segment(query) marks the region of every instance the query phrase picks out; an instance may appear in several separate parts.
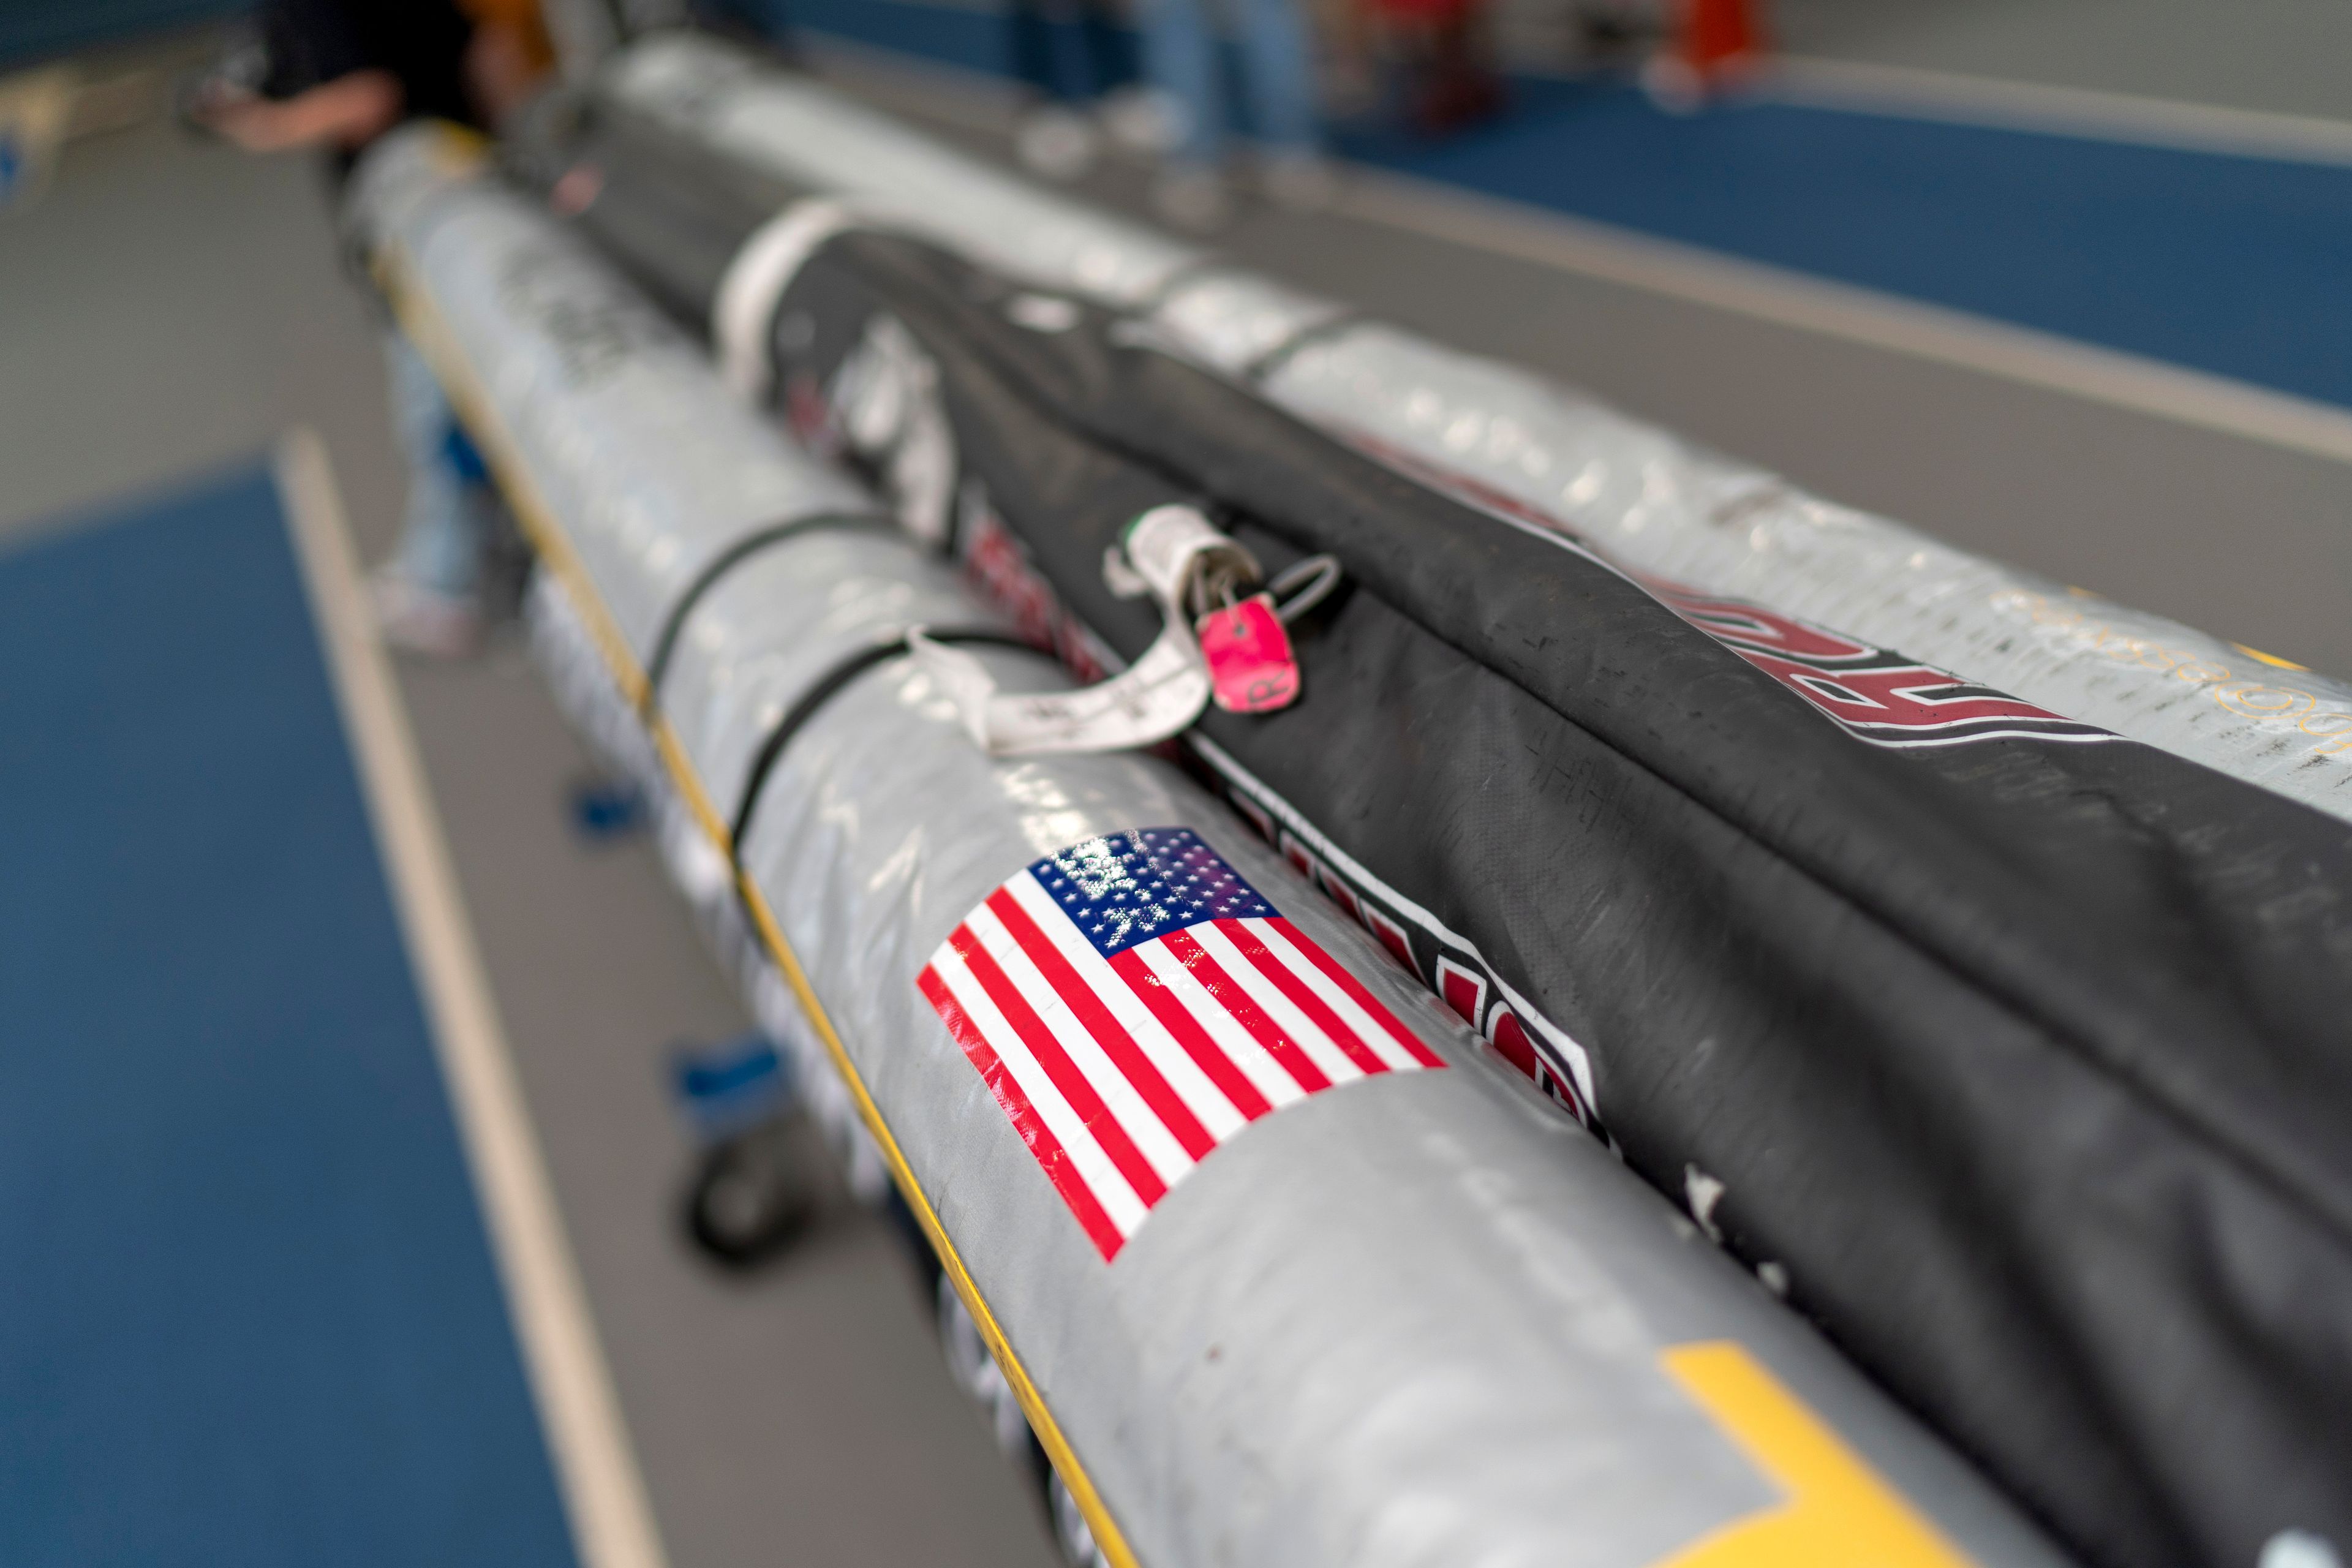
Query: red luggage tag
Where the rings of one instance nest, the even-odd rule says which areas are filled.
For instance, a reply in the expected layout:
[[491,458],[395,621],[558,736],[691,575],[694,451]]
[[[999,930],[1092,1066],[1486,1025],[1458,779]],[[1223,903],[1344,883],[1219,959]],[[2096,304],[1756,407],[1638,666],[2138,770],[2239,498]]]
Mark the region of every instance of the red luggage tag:
[[1255,713],[1278,710],[1296,700],[1299,689],[1299,672],[1286,628],[1275,612],[1270,594],[1260,593],[1235,604],[1206,614],[1196,624],[1198,641],[1212,675],[1213,701],[1226,711]]

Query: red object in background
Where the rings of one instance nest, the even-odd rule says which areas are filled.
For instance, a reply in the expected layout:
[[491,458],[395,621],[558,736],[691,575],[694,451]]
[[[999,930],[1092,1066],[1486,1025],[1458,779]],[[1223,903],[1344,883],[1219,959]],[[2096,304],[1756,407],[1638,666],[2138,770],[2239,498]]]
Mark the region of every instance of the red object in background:
[[1453,23],[1465,17],[1472,10],[1475,0],[1369,0],[1369,9],[1384,17],[1409,22],[1433,23]]
[[1759,53],[1764,46],[1757,0],[1684,0],[1683,30],[1676,50],[1685,63],[1704,79],[1712,79],[1730,64]]
[[1401,51],[1406,75],[1405,112],[1412,125],[1423,135],[1441,136],[1493,116],[1505,102],[1502,79],[1490,64],[1485,34],[1487,0],[1354,0],[1360,16],[1381,26]]
[[1669,46],[1653,56],[1643,69],[1643,81],[1654,102],[1672,113],[1697,112],[1723,87],[1748,72],[1765,50],[1761,0],[1681,0],[1679,31]]

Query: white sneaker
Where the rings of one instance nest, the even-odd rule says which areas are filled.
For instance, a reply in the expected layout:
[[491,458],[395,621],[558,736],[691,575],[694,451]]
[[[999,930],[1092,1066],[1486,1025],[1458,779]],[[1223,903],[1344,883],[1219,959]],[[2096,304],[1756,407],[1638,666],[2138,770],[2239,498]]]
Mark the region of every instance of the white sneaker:
[[1329,161],[1314,151],[1287,151],[1270,154],[1260,166],[1260,183],[1267,197],[1280,206],[1298,212],[1318,212],[1330,207],[1338,194],[1338,177]]
[[1152,184],[1151,199],[1156,211],[1171,226],[1192,233],[1211,233],[1227,226],[1233,216],[1231,201],[1222,176],[1212,168],[1188,167],[1164,170]]
[[1179,99],[1162,89],[1139,85],[1118,88],[1103,96],[1098,115],[1112,142],[1124,153],[1149,160],[1158,160],[1178,145],[1189,126],[1189,116]]
[[1097,156],[1097,136],[1091,122],[1066,109],[1045,105],[1024,114],[1015,131],[1015,149],[1021,162],[1038,175],[1058,182],[1075,181],[1091,169]]
[[453,595],[419,584],[390,564],[373,574],[370,586],[379,633],[387,645],[401,650],[443,659],[466,658],[480,651],[487,622],[478,601],[470,595]]

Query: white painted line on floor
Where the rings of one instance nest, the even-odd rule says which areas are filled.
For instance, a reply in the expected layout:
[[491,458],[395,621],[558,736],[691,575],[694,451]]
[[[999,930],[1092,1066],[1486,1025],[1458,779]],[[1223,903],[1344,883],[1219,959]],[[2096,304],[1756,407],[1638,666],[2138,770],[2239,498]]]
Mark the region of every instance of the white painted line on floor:
[[2330,459],[2352,463],[2352,411],[1971,315],[1808,276],[1404,175],[1351,166],[1337,206],[1345,216],[1766,321],[1988,374]]
[[[1756,101],[2203,153],[2335,165],[2352,164],[2352,121],[2257,110],[2079,88],[1818,57],[1775,55],[1730,101]],[[853,89],[918,95],[909,109],[989,132],[1006,132],[1023,102],[1019,85],[995,75],[822,33],[812,33],[807,50],[827,69],[838,69]],[[1543,61],[1513,61],[1510,68],[1528,77],[1600,86],[1612,83],[1609,76],[1564,72]],[[939,5],[987,6],[986,0],[935,0]],[[936,101],[930,93],[940,83],[949,84],[950,100]]]
[[413,964],[421,984],[438,1056],[583,1568],[667,1568],[664,1551],[475,941],[404,706],[374,628],[324,445],[312,430],[296,427],[279,442],[274,467]]
[[2352,164],[2352,122],[2321,117],[2268,112],[2062,86],[1822,58],[1785,56],[1771,60],[1753,89],[1758,97],[1789,104],[2209,153],[2329,164]]

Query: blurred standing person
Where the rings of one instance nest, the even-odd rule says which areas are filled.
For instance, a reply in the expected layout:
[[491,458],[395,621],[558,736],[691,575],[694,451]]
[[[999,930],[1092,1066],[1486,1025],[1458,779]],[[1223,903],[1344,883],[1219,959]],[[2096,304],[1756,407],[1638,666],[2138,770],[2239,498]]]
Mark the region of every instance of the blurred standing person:
[[[1153,187],[1154,205],[1170,222],[1195,231],[1219,227],[1230,217],[1230,202],[1221,167],[1228,118],[1217,34],[1207,13],[1208,0],[1139,0],[1147,75],[1177,119],[1163,167]],[[1334,182],[1322,151],[1307,33],[1294,0],[1234,0],[1250,123],[1260,146],[1262,183],[1268,195],[1286,205],[1314,207],[1328,200]]]
[[1425,135],[1444,135],[1495,115],[1503,107],[1503,79],[1488,61],[1482,0],[1379,0],[1402,47],[1409,83],[1404,110],[1414,128]]
[[1124,34],[1107,12],[1105,0],[1013,0],[1008,12],[1008,40],[1014,74],[1031,97],[1014,129],[1016,152],[1026,167],[1047,178],[1064,182],[1082,176],[1097,161],[1100,134],[1094,115],[1105,96],[1133,78],[1133,68]]
[[552,79],[559,59],[540,0],[458,0],[458,8],[473,25],[463,62],[466,83],[481,124],[493,132]]
[[264,0],[257,15],[262,66],[258,86],[249,89],[215,84],[199,95],[191,110],[207,127],[249,152],[267,153],[318,148],[330,151],[338,184],[364,147],[406,118],[434,116],[471,123],[477,117],[465,84],[464,63],[472,28],[448,0]]
[[1308,13],[1310,32],[1319,45],[1318,101],[1328,117],[1342,121],[1367,114],[1378,107],[1381,100],[1381,29],[1374,11],[1375,0],[1311,0]]
[[[474,0],[464,11],[448,0],[264,0],[258,19],[266,66],[257,91],[218,88],[199,93],[190,110],[199,121],[251,153],[325,149],[338,190],[363,148],[404,121],[433,117],[478,128],[495,124],[535,89],[551,65],[552,54],[533,0]],[[387,640],[415,651],[454,658],[475,650],[487,625],[482,588],[485,559],[500,515],[484,465],[459,426],[436,378],[406,338],[393,327],[384,335],[393,413],[410,481],[394,557],[377,572],[373,586],[379,622]]]

